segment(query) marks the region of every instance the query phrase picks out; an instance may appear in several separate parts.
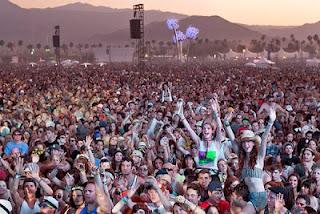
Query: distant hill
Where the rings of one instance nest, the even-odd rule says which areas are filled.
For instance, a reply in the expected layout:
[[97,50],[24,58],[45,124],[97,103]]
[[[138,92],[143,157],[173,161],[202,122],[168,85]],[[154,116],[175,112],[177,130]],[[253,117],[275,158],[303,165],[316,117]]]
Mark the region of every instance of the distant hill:
[[[218,16],[191,16],[186,18],[179,21],[180,26],[179,30],[185,31],[190,24],[200,29],[199,38],[207,38],[211,40],[219,39],[220,40],[224,39],[233,40],[248,40],[260,36],[261,34],[255,31],[250,30],[238,24],[232,23]],[[166,41],[171,40],[173,33],[167,27],[165,21],[160,22],[155,22],[145,26],[145,36],[146,40],[151,40]],[[129,29],[122,29],[122,30],[114,32],[108,35],[97,35],[92,38],[92,40],[104,41],[110,41],[121,42],[130,40],[129,35]]]
[[274,37],[278,36],[279,37],[290,37],[291,34],[294,34],[296,39],[302,40],[307,38],[306,37],[309,35],[320,34],[320,21],[318,22],[309,24],[305,24],[300,26],[269,26],[249,25],[241,25],[252,30],[254,30],[259,32],[268,36]]
[[[30,43],[50,44],[54,26],[61,25],[61,33],[62,43],[75,42],[73,43],[83,42],[81,43],[92,42],[121,43],[130,41],[129,36],[129,19],[133,18],[133,13],[132,9],[116,9],[108,7],[98,6],[82,3],[75,3],[53,8],[37,9],[28,9],[22,8],[14,4],[7,0],[0,0],[0,40],[11,41],[23,40],[25,44]],[[306,39],[307,35],[312,35],[320,32],[320,22],[291,27],[255,26],[244,25],[230,22],[218,16],[190,16],[169,12],[151,10],[145,12],[145,26],[146,40],[150,40],[167,41],[171,39],[172,33],[166,27],[165,20],[170,17],[174,17],[180,20],[180,29],[184,31],[190,25],[194,25],[200,29],[200,38],[207,38],[211,40],[219,39],[240,40],[249,40],[254,39],[262,34],[274,36],[288,36],[293,33],[299,39]]]
[[[53,29],[55,25],[60,25],[62,42],[85,42],[95,34],[108,34],[121,29],[128,28],[129,26],[129,21],[132,17],[133,13],[131,9],[114,9],[106,7],[97,7],[86,4],[72,4],[56,8],[36,9],[27,9],[21,8],[12,3],[7,0],[0,0],[0,39],[11,41],[24,40],[25,42],[40,43],[47,43],[51,44],[51,37],[53,33]],[[167,12],[155,11],[145,11],[145,23],[164,20],[170,17],[182,18],[186,17],[185,15]]]

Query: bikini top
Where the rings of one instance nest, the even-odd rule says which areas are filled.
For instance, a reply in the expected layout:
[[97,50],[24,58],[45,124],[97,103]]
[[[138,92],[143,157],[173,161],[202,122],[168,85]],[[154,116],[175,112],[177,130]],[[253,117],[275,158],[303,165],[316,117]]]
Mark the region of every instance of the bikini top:
[[242,179],[249,177],[256,178],[262,178],[263,172],[263,170],[259,168],[255,167],[252,169],[253,168],[248,168],[246,167],[242,169],[242,173],[241,175]]

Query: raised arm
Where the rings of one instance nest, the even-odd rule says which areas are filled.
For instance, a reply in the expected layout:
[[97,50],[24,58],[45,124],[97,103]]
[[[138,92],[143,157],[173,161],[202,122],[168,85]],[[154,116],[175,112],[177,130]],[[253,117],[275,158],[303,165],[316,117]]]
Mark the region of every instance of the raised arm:
[[237,143],[233,143],[235,142],[235,136],[233,130],[231,128],[230,123],[233,117],[233,113],[232,112],[228,112],[225,116],[224,121],[224,125],[227,136],[228,136],[232,143],[232,147],[231,149],[237,154],[238,154],[239,148]]
[[205,211],[204,211],[198,206],[194,204],[188,200],[183,196],[179,195],[180,196],[177,196],[175,200],[179,203],[182,204],[186,205],[186,207],[187,207],[193,212],[191,213],[198,214],[205,214]]
[[12,184],[10,186],[10,190],[14,200],[18,208],[19,207],[20,207],[24,199],[20,196],[18,191],[19,183],[22,171],[23,171],[23,159],[19,157],[20,158],[16,158],[18,159],[14,161],[15,165],[15,169],[16,175],[14,177]]
[[91,149],[91,144],[93,140],[91,136],[87,136],[85,141],[84,142],[86,149],[86,151],[90,160],[91,163],[95,165],[95,159]]
[[187,120],[186,119],[183,112],[183,100],[181,99],[179,99],[177,103],[177,107],[178,109],[177,113],[186,129],[187,129],[193,141],[199,146],[200,140],[199,136],[197,135],[191,127]]
[[268,106],[270,106],[266,103],[263,103],[257,113],[259,116],[264,110],[268,111]]
[[259,149],[258,155],[260,159],[264,160],[266,154],[267,140],[268,136],[271,131],[271,129],[276,118],[276,114],[275,109],[270,106],[267,108],[269,112],[269,120],[264,132],[262,136],[261,143]]
[[219,106],[217,98],[213,99],[211,99],[210,102],[212,108],[213,114],[213,119],[216,123],[217,124],[216,133],[216,138],[215,140],[220,143],[221,143],[222,136],[222,132],[221,131],[222,125],[219,112],[220,107]]
[[31,171],[31,174],[32,178],[36,180],[41,188],[42,188],[45,193],[49,196],[53,195],[53,191],[51,187],[48,185],[44,179],[40,177],[39,172],[40,168],[39,167],[36,163],[32,163],[29,167]]
[[138,181],[137,183],[133,188],[129,190],[127,196],[124,197],[116,204],[115,205],[112,209],[112,213],[121,213],[121,209],[127,204],[131,209],[135,204],[131,201],[131,197],[135,194],[137,190],[140,186],[140,184],[138,184]]

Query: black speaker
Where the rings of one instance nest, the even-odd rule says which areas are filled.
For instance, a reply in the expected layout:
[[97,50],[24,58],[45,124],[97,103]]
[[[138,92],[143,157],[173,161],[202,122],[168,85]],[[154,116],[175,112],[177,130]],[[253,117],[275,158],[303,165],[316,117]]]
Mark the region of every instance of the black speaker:
[[130,33],[131,39],[141,39],[141,31],[140,20],[138,19],[131,19],[130,22]]
[[57,35],[53,35],[53,47],[58,48],[60,47],[60,37]]

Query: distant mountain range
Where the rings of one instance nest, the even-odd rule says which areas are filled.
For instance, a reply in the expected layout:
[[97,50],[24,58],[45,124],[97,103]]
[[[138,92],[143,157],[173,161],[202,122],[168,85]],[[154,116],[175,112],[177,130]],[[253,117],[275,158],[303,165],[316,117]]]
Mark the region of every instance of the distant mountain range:
[[279,37],[290,37],[291,34],[294,34],[296,39],[302,40],[307,38],[308,35],[320,34],[320,21],[317,21],[319,22],[309,24],[305,24],[300,26],[267,26],[251,25],[247,25],[241,24],[242,26],[252,30],[257,31],[268,36]]
[[[53,29],[55,25],[61,25],[61,33],[62,43],[75,42],[102,42],[105,44],[123,44],[130,42],[129,33],[129,20],[133,17],[133,13],[132,9],[117,9],[101,6],[93,6],[89,4],[81,3],[75,3],[53,8],[37,9],[28,9],[22,8],[14,4],[7,0],[0,0],[0,40],[11,41],[23,40],[26,43],[34,43],[51,44],[51,37],[54,31]],[[194,25],[200,29],[199,38],[207,38],[211,40],[217,39],[240,40],[246,41],[259,38],[261,35],[287,37],[294,33],[297,39],[306,39],[307,35],[312,35],[320,32],[320,22],[298,26],[255,26],[233,23],[226,20],[218,16],[190,16],[169,12],[165,12],[153,10],[147,10],[145,13],[145,36],[146,40],[168,41],[171,40],[172,33],[167,29],[165,20],[170,17],[174,17],[180,20],[180,28],[183,32],[190,25]]]
[[[180,26],[179,30],[185,31],[189,25],[193,25],[200,29],[200,34],[199,34],[201,38],[207,38],[211,40],[217,39],[221,40],[226,39],[235,40],[233,39],[242,40],[247,40],[253,38],[259,37],[261,34],[255,31],[249,29],[237,24],[232,23],[218,16],[192,16],[179,20],[179,26]],[[173,32],[168,30],[167,26],[165,21],[151,23],[145,26],[145,39],[148,40],[167,41],[172,39]],[[123,29],[107,35],[99,35],[92,38],[92,40],[97,40],[106,42],[109,41],[121,42],[122,41],[129,41],[129,29]]]

